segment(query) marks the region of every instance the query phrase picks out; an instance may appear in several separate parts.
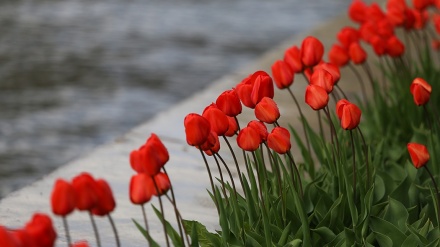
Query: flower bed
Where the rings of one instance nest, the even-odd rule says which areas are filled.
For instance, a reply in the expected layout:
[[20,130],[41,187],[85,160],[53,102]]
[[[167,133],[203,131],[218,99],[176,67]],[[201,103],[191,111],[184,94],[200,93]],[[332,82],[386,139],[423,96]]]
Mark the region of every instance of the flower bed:
[[[333,246],[351,245],[362,246],[439,246],[439,196],[437,182],[439,177],[438,156],[440,119],[438,113],[439,98],[437,82],[439,74],[436,64],[438,44],[435,33],[440,31],[440,16],[436,14],[439,1],[416,1],[410,6],[399,0],[389,0],[384,10],[376,4],[367,5],[360,1],[354,1],[347,12],[355,24],[351,27],[341,27],[337,40],[328,53],[328,59],[323,57],[324,47],[319,40],[311,36],[305,38],[302,43],[287,49],[284,57],[273,63],[271,75],[264,71],[257,71],[245,78],[233,88],[222,93],[200,114],[191,112],[184,120],[187,144],[199,149],[211,182],[209,191],[219,216],[219,230],[211,233],[201,223],[181,218],[171,183],[164,166],[170,158],[167,149],[157,135],[152,134],[145,144],[130,153],[130,165],[136,173],[131,179],[129,192],[130,202],[141,205],[144,222],[133,221],[150,246],[159,246],[150,235],[144,206],[156,195],[160,203],[154,210],[162,225],[166,245],[183,246]],[[56,182],[51,198],[53,213],[62,217],[68,237],[67,216],[75,209],[88,212],[93,226],[95,216],[107,216],[115,233],[115,244],[120,246],[116,227],[110,215],[116,206],[110,188],[104,180],[95,179],[85,172],[68,181],[61,179]],[[23,229],[11,230],[0,228],[0,246],[53,246],[56,235],[48,216],[36,214]],[[280,112],[274,99],[275,87],[292,96],[292,109],[298,110],[301,129],[278,124]],[[362,90],[357,98],[349,98],[338,84],[341,67],[347,67],[357,75]],[[306,77],[305,101],[310,108],[302,108],[292,92],[295,75]],[[240,113],[245,110],[254,111],[256,119],[243,126],[239,126]],[[316,111],[319,120],[318,129],[311,128],[304,111]],[[365,49],[370,45],[377,57],[377,64],[370,64]],[[163,206],[165,202],[174,206],[174,212],[165,219]],[[233,161],[229,163],[222,157],[222,153],[232,154]],[[70,246],[87,246],[87,243],[74,243],[67,237]],[[211,174],[211,169],[218,169],[220,176],[215,179]],[[94,228],[97,245],[100,246],[98,229]],[[377,66],[382,73],[372,73],[371,66]],[[302,155],[292,155],[292,149],[298,149]],[[373,92],[370,98],[365,94],[367,88]],[[241,151],[234,152],[236,144]]]

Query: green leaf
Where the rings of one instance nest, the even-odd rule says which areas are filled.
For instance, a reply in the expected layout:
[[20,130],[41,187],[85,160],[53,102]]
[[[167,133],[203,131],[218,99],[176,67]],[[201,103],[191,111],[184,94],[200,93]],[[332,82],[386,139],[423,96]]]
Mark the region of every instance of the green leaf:
[[[395,246],[401,246],[403,242],[406,238],[406,235],[402,232],[396,226],[389,222],[383,219],[373,216],[370,217],[371,224],[370,226],[373,232],[379,234],[379,235],[382,241],[383,240],[382,235],[383,235],[390,239],[394,245]],[[391,245],[382,245],[381,243],[381,246],[393,246]]]
[[132,219],[132,220],[138,229],[143,235],[146,239],[151,247],[160,247],[160,245],[156,242],[153,240],[148,231],[145,230],[136,220]]
[[311,229],[311,231],[317,234],[322,238],[323,242],[324,243],[328,243],[330,242],[336,238],[336,236],[333,231],[326,227],[322,227],[315,229]]
[[173,243],[174,246],[184,246],[184,244],[182,241],[182,239],[178,232],[173,228],[169,222],[165,220],[161,212],[153,205],[152,206],[152,207],[155,213],[160,220],[161,222],[165,222],[167,233]]
[[278,245],[285,245],[288,239],[289,233],[290,235],[291,227],[291,223],[293,222],[289,222],[289,223],[283,231],[280,238],[278,242]]
[[[183,224],[187,232],[192,236],[192,235],[197,234],[198,241],[201,247],[221,247],[222,245],[220,236],[217,234],[211,233],[207,230],[205,226],[200,223],[196,221],[183,220]],[[197,231],[196,233],[192,232],[195,228]]]
[[285,247],[298,247],[302,246],[302,240],[298,239],[296,239],[286,244]]
[[407,210],[403,204],[396,200],[392,198],[389,198],[388,203],[388,208],[385,215],[384,215],[383,219],[391,223],[399,228],[402,232],[406,232],[407,230],[406,223],[409,215]]

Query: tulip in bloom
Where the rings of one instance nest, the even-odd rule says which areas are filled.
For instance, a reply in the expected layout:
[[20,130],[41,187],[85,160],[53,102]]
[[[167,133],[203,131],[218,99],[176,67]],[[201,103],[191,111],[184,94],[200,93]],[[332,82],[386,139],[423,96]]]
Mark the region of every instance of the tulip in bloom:
[[45,247],[54,246],[57,235],[53,226],[52,221],[50,217],[44,214],[40,213],[35,213],[30,221],[25,225],[25,230],[32,241],[31,242],[36,246],[43,246]]
[[96,215],[101,216],[107,215],[113,211],[116,206],[116,203],[111,189],[109,185],[106,181],[102,179],[98,179],[97,181],[96,179],[97,189],[98,204],[92,209],[92,214]]
[[153,182],[151,177],[148,175],[144,173],[139,173],[131,177],[129,190],[130,198],[130,199],[133,204],[140,205],[144,204],[150,201],[151,198],[154,193],[155,190]]
[[258,131],[253,128],[249,127],[244,127],[239,133],[237,139],[237,143],[240,148],[246,151],[253,151],[257,150],[262,141],[261,137]]
[[424,105],[429,101],[432,89],[431,85],[427,83],[424,79],[420,78],[415,78],[417,79],[414,79],[410,87],[410,91],[413,96],[413,97],[415,104],[419,106]]
[[305,96],[305,101],[311,108],[315,110],[319,110],[324,108],[327,106],[329,99],[328,92],[327,94],[326,90],[319,86],[315,85],[308,85],[306,89]]
[[288,130],[282,127],[275,127],[268,136],[267,139],[267,143],[269,147],[270,148],[279,154],[284,154],[288,152],[291,149],[290,134]]
[[301,59],[304,66],[308,67],[312,67],[316,65],[320,62],[321,62],[323,54],[324,54],[324,47],[322,43],[316,38],[312,36],[308,36],[303,40],[301,48]]
[[222,111],[213,103],[204,109],[202,116],[209,121],[211,127],[211,131],[213,131],[219,136],[223,136],[227,131],[229,127],[229,122],[227,118],[227,115]]
[[408,143],[407,146],[408,151],[410,155],[414,167],[418,169],[422,167],[429,161],[430,157],[427,147],[424,145],[416,143]]
[[272,68],[272,73],[276,86],[280,89],[288,88],[293,83],[294,79],[294,74],[287,63],[281,60],[278,60],[272,65],[271,70]]
[[192,146],[199,146],[203,144],[207,140],[208,136],[211,131],[210,122],[203,117],[195,113],[190,113],[185,117],[184,122],[186,137],[187,143]]
[[242,106],[239,98],[236,91],[234,89],[225,91],[217,98],[216,103],[217,107],[227,115],[227,116],[234,117],[241,113],[242,111]]
[[349,48],[349,55],[354,64],[361,64],[365,62],[367,58],[367,54],[364,49],[363,49],[359,43],[352,43]]
[[268,133],[266,125],[263,122],[255,120],[253,120],[249,122],[247,126],[254,129],[259,133],[262,140],[265,141],[267,140]]
[[280,117],[280,113],[277,105],[273,99],[266,97],[265,97],[256,105],[255,110],[255,115],[257,119],[261,121],[266,123],[271,124],[277,121],[277,119]]
[[396,36],[391,36],[386,42],[386,51],[389,56],[394,57],[398,57],[402,56],[405,50],[405,46],[404,45]]
[[284,58],[284,60],[288,65],[293,73],[301,73],[303,70],[303,65],[301,59],[301,53],[300,49],[296,46],[293,46],[291,47],[285,51]]
[[75,193],[74,189],[72,185],[66,181],[62,179],[57,179],[54,186],[51,196],[51,202],[52,212],[56,215],[61,216],[65,216],[71,213],[75,208]]
[[310,81],[310,85],[316,85],[322,87],[327,93],[331,93],[332,92],[334,83],[333,82],[333,77],[329,72],[322,68],[318,67],[317,69],[314,69],[313,73],[311,76]]
[[359,125],[361,117],[361,110],[354,104],[345,99],[342,99],[337,102],[336,107],[336,111],[337,115],[341,122],[341,127],[346,130],[350,130],[354,129]]
[[328,55],[330,63],[331,63],[340,67],[345,66],[350,60],[347,49],[346,49],[339,45],[335,44],[331,47],[331,48]]

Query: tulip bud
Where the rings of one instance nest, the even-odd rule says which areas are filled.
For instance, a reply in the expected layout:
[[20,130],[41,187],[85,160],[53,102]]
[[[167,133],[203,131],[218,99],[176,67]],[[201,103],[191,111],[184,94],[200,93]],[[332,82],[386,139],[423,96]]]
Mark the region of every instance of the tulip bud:
[[25,230],[32,241],[31,242],[37,246],[54,246],[57,235],[53,226],[52,221],[50,217],[44,214],[40,213],[35,213],[30,221],[25,225]]
[[0,227],[0,246],[5,247],[13,247],[20,246],[22,245],[18,245],[14,238],[8,231],[5,227],[1,226]]
[[237,139],[237,143],[240,148],[246,151],[253,151],[257,150],[262,141],[262,140],[259,133],[254,129],[250,127],[244,127],[239,133]]
[[331,63],[340,67],[344,66],[349,62],[350,58],[346,49],[336,44],[331,47],[331,48],[328,55],[330,63]]
[[421,144],[415,143],[408,143],[407,146],[408,151],[410,155],[410,157],[415,168],[418,169],[422,167],[429,161],[430,157],[430,155],[426,146]]
[[255,110],[255,115],[257,119],[261,121],[266,123],[271,124],[277,121],[277,120],[280,116],[280,113],[277,105],[274,100],[270,99],[272,98],[265,97],[256,105]]
[[427,83],[424,79],[420,78],[415,78],[417,79],[414,79],[410,87],[410,91],[413,96],[413,97],[415,104],[419,106],[424,105],[429,101],[432,89],[431,85]]
[[301,59],[304,66],[308,67],[312,67],[316,65],[320,62],[321,62],[324,51],[324,47],[322,43],[316,38],[311,36],[308,36],[303,40],[301,48]]
[[386,52],[386,41],[381,38],[380,36],[376,35],[375,36],[371,38],[371,44],[374,51],[377,56],[381,56],[385,54]]
[[354,104],[353,104],[347,100],[343,99],[342,99],[337,102],[336,107],[336,111],[337,115],[341,122],[341,127],[346,130],[350,130],[354,129],[359,125],[361,117],[361,110]]
[[150,201],[151,198],[154,193],[155,190],[153,182],[151,177],[148,175],[144,173],[139,173],[131,177],[129,190],[130,198],[130,199],[133,204],[140,205],[144,204]]
[[267,143],[269,147],[270,148],[279,154],[284,154],[288,152],[291,149],[290,134],[288,130],[282,127],[275,127],[272,131],[268,136],[267,139]]
[[333,78],[331,74],[327,71],[325,69],[321,68],[318,67],[318,68],[314,70],[312,75],[311,76],[310,81],[310,85],[316,85],[322,87],[327,93],[331,93],[333,89]]
[[167,174],[160,172],[162,173],[158,173],[155,177],[154,175],[154,180],[156,183],[158,191],[155,189],[154,188],[153,194],[156,196],[160,196],[166,194],[166,192],[170,189],[171,185],[171,183]]
[[315,85],[308,85],[306,89],[305,97],[305,101],[312,109],[317,110],[323,109],[323,108],[327,106],[329,99],[328,92],[327,94],[326,90],[319,86]]
[[251,95],[251,98],[254,105],[258,104],[264,97],[274,98],[274,90],[272,78],[265,72],[263,71],[258,71],[254,73],[252,77],[254,81],[253,87]]
[[359,33],[356,29],[352,27],[346,26],[347,27],[343,27],[339,32],[338,31],[337,38],[344,48],[348,48],[352,42],[358,42],[360,37],[359,34]]
[[83,172],[72,179],[72,183],[75,193],[76,208],[80,210],[91,210],[97,205],[98,201],[97,193],[96,182],[92,176],[88,173]]
[[355,22],[362,23],[366,21],[367,17],[366,12],[368,7],[365,3],[360,0],[354,0],[349,7],[348,12],[348,14],[351,20]]
[[199,146],[203,144],[206,140],[211,130],[210,124],[208,120],[207,120],[203,117],[195,113],[190,113],[185,117],[184,122],[186,137],[187,143],[192,146]]
[[72,185],[66,181],[62,179],[57,179],[54,186],[51,196],[51,200],[52,212],[56,215],[61,216],[65,216],[71,213],[75,208],[75,193]]
[[291,47],[285,51],[284,57],[284,61],[286,62],[293,73],[301,73],[303,70],[303,65],[301,59],[301,52],[297,46],[293,46]]
[[225,136],[231,137],[235,135],[238,130],[238,125],[236,120],[234,119],[236,118],[230,117],[228,115],[228,119],[229,125],[228,130],[225,134]]
[[206,142],[202,145],[201,146],[201,150],[205,151],[209,156],[212,156],[213,153],[217,153],[218,152],[220,148],[220,144],[219,139],[216,133],[212,131],[209,136]]
[[212,104],[205,108],[202,115],[205,119],[209,121],[211,127],[211,131],[213,131],[219,136],[223,136],[227,131],[229,127],[229,122],[225,113],[219,109],[217,107],[213,102]]
[[405,46],[404,45],[396,36],[393,36],[386,41],[386,51],[389,56],[394,57],[398,57],[402,56],[405,50]]
[[266,125],[263,122],[255,120],[253,120],[249,122],[247,126],[254,129],[259,133],[262,140],[265,141],[267,140],[268,133]]
[[349,55],[354,64],[361,64],[365,62],[367,58],[367,54],[364,49],[363,49],[359,43],[352,43],[349,48]]
[[97,189],[98,204],[92,209],[92,214],[96,215],[101,216],[107,215],[113,211],[116,206],[116,203],[111,189],[109,185],[106,181],[102,179],[98,179],[97,181],[96,179]]
[[217,98],[216,103],[217,107],[227,115],[227,116],[234,117],[241,113],[242,111],[242,106],[239,98],[236,91],[234,89],[225,91]]
[[272,65],[271,70],[272,68],[272,73],[276,86],[280,89],[289,88],[291,84],[292,85],[294,79],[294,75],[287,63],[281,60],[278,60]]
[[338,66],[334,64],[330,63],[324,63],[326,62],[319,64],[314,68],[315,70],[319,69],[323,69],[332,75],[332,85],[336,85],[338,81],[339,81],[341,76],[340,74],[340,70]]
[[367,7],[366,12],[366,16],[369,20],[374,22],[378,22],[384,19],[385,17],[385,15],[381,8],[377,3],[373,2],[370,6]]

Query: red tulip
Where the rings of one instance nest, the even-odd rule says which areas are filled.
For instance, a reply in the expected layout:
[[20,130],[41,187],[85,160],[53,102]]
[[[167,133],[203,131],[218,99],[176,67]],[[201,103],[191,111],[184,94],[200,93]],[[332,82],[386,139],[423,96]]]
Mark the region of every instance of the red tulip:
[[352,2],[353,3],[349,6],[348,13],[348,14],[351,20],[355,22],[362,23],[366,21],[367,17],[366,13],[367,11],[368,6],[363,2],[360,0],[356,0]]
[[323,109],[323,108],[327,106],[329,99],[328,92],[327,94],[326,90],[319,86],[315,85],[308,85],[306,88],[305,97],[305,101],[312,109],[317,110]]
[[354,104],[353,104],[347,100],[343,99],[337,102],[336,107],[336,111],[337,115],[341,122],[341,127],[346,130],[351,130],[355,128],[359,125],[361,117],[361,110]]
[[422,167],[429,161],[430,157],[430,155],[426,146],[421,144],[415,143],[408,143],[407,146],[408,151],[410,155],[414,167],[418,169]]
[[209,121],[211,127],[211,131],[213,131],[219,136],[223,136],[227,131],[229,127],[229,122],[225,113],[219,109],[217,107],[213,102],[212,104],[205,108],[202,115],[205,119]]
[[308,67],[312,67],[316,65],[320,62],[321,62],[324,51],[324,47],[322,43],[316,38],[312,36],[308,36],[303,40],[301,48],[301,59],[304,66]]
[[412,10],[415,19],[414,26],[412,26],[416,29],[420,30],[424,28],[425,27],[427,22],[429,18],[428,12],[426,11],[422,11]]
[[280,113],[277,105],[275,101],[270,98],[266,97],[265,97],[256,105],[255,110],[255,115],[257,119],[261,121],[266,123],[271,124],[277,121],[277,119],[280,117]]
[[225,134],[225,136],[231,137],[235,135],[238,130],[238,125],[235,119],[236,118],[230,117],[228,115],[228,119],[229,125],[228,130]]
[[405,46],[404,45],[396,36],[393,36],[386,41],[386,51],[389,56],[394,57],[398,57],[402,56],[405,50]]
[[150,175],[154,175],[158,173],[163,166],[168,162],[169,158],[169,154],[166,148],[157,135],[153,133],[147,140],[145,144],[141,146],[138,150],[133,150],[130,154],[130,163],[133,169],[138,172],[144,172]]
[[35,246],[42,247],[50,247],[54,246],[57,235],[53,226],[52,221],[49,216],[41,213],[35,213],[30,221],[25,225],[25,230]]
[[240,100],[245,106],[253,109],[255,106],[255,105],[252,100],[251,96],[253,88],[253,86],[252,75],[249,75],[248,77],[244,79],[238,84],[236,86],[235,90]]
[[387,3],[387,17],[390,22],[395,26],[400,26],[404,24],[406,16],[405,11],[407,7],[405,0],[389,0]]
[[331,47],[331,48],[328,55],[330,63],[334,64],[340,67],[344,66],[349,62],[350,58],[346,49],[336,44]]
[[220,144],[219,139],[216,133],[215,132],[211,132],[207,140],[201,147],[202,150],[211,157],[213,154],[218,152],[220,148]]
[[436,32],[439,33],[440,33],[440,14],[435,13],[432,18]]
[[377,24],[376,22],[368,21],[364,23],[363,23],[360,28],[359,30],[360,36],[362,39],[368,43],[371,43],[371,40],[373,36],[379,35],[378,30]]
[[[394,27],[391,23],[387,18],[385,18],[377,22],[377,32],[382,38],[387,39],[393,36],[394,34]],[[371,43],[371,40],[370,41]]]
[[420,78],[415,78],[417,79],[414,79],[410,87],[410,91],[413,96],[413,97],[415,104],[419,106],[424,105],[429,101],[432,89],[431,85],[427,83],[424,79]]
[[358,30],[352,27],[346,26],[347,27],[343,27],[339,32],[338,31],[337,38],[339,41],[343,46],[343,47],[348,49],[351,43],[356,42],[358,42],[360,37]]
[[354,64],[361,64],[365,62],[367,58],[367,54],[364,49],[363,49],[359,43],[352,43],[349,48],[349,55]]
[[264,97],[274,98],[274,90],[272,78],[265,72],[263,71],[258,71],[253,74],[254,82],[252,91],[251,95],[252,101],[254,105],[258,104]]
[[227,115],[227,116],[234,117],[241,113],[242,111],[242,106],[239,98],[236,91],[234,89],[225,91],[217,98],[216,103],[217,107]]
[[431,0],[412,0],[413,5],[415,9],[419,10],[423,10],[427,8],[428,7],[433,4],[433,1]]
[[316,85],[322,87],[327,93],[331,93],[333,89],[333,77],[329,72],[322,68],[316,68],[318,69],[314,69],[313,73],[311,76],[310,81],[310,85]]
[[300,49],[296,46],[293,46],[291,47],[285,51],[284,57],[284,61],[288,64],[290,68],[293,73],[301,73],[303,70],[303,65],[301,59],[301,53]]
[[111,189],[109,185],[106,181],[102,179],[98,179],[97,181],[96,179],[97,189],[98,204],[92,209],[92,213],[95,215],[102,216],[107,215],[113,211],[116,206],[116,203]]
[[383,12],[381,8],[377,3],[373,2],[366,10],[366,15],[369,21],[377,22],[385,18],[385,14]]
[[199,146],[203,144],[206,140],[211,130],[210,124],[208,120],[207,120],[203,117],[195,113],[190,113],[185,117],[184,122],[186,137],[187,143],[192,146]]
[[339,81],[341,76],[339,67],[336,65],[331,63],[327,63],[323,62],[314,67],[314,70],[320,69],[324,69],[326,71],[331,74],[332,78],[332,85],[336,85],[338,81]]
[[139,173],[131,177],[129,190],[130,198],[130,199],[133,204],[141,205],[146,203],[149,202],[155,190],[153,182],[151,177],[148,175],[144,173]]
[[166,194],[166,192],[170,189],[171,185],[171,183],[168,176],[164,173],[160,172],[162,173],[158,173],[155,177],[154,175],[154,180],[156,183],[158,191],[155,189],[154,188],[153,194],[157,196],[160,196]]
[[97,185],[95,179],[88,173],[83,172],[72,179],[72,183],[75,193],[76,208],[80,210],[92,210],[96,206],[98,202],[97,189]]
[[268,133],[266,125],[263,122],[255,120],[253,120],[249,122],[247,126],[254,129],[259,133],[262,140],[265,141],[267,140]]
[[57,179],[54,186],[51,196],[51,203],[52,211],[55,215],[64,216],[68,215],[74,210],[76,205],[75,202],[75,193],[74,189],[72,185],[66,181],[62,179]]
[[293,83],[294,79],[294,74],[287,63],[281,60],[278,60],[272,65],[271,70],[272,68],[272,73],[276,86],[280,89],[288,88]]
[[244,127],[239,133],[237,139],[237,143],[240,148],[246,151],[253,151],[257,150],[262,141],[261,137],[258,131],[250,127]]
[[411,9],[407,8],[406,10],[405,8],[405,17],[404,28],[407,30],[413,29],[415,25],[416,20],[415,11],[414,11]]
[[290,134],[288,130],[282,127],[275,127],[272,131],[268,136],[267,139],[267,143],[269,147],[270,148],[279,154],[284,154],[288,152],[291,149]]

